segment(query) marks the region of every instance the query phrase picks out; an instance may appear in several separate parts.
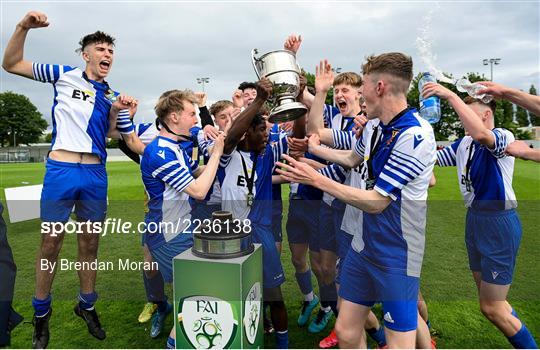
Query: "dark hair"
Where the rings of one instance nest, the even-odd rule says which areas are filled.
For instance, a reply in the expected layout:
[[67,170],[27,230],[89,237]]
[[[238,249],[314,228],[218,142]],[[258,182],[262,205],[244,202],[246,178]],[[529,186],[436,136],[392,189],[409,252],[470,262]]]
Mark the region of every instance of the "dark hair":
[[248,88],[255,89],[256,91],[257,87],[256,83],[250,82],[242,82],[238,87],[238,89],[244,91],[246,89],[250,89]]
[[114,46],[115,42],[115,38],[106,33],[105,33],[101,31],[96,31],[95,33],[89,34],[83,37],[79,42],[79,46],[81,46],[75,51],[79,53],[82,52],[87,45],[97,43],[106,43],[111,45]]
[[489,107],[492,112],[493,116],[495,116],[496,108],[496,102],[494,99],[489,102],[490,103],[485,103],[481,100],[470,96],[466,96],[464,99],[464,101],[467,105],[475,103],[478,103],[483,105]]
[[266,122],[266,120],[263,115],[259,114],[254,115],[256,116],[252,119],[250,126],[251,129],[254,129],[261,124]]

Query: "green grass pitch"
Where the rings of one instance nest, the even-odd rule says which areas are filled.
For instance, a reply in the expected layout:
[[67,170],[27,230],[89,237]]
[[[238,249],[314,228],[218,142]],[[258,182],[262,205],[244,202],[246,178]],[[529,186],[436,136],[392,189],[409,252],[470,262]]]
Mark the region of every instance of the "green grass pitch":
[[[422,270],[421,288],[428,305],[431,324],[438,334],[437,344],[439,348],[510,348],[509,344],[503,335],[481,315],[474,285],[468,266],[464,242],[464,225],[465,209],[458,188],[455,168],[436,168],[437,185],[430,190],[429,198],[425,256]],[[78,292],[78,279],[75,271],[58,271],[53,287],[53,303],[54,313],[51,320],[51,333],[50,348],[165,348],[166,334],[155,340],[149,337],[149,324],[139,324],[136,319],[145,301],[141,272],[131,271],[124,272],[114,271],[98,272],[97,288],[100,298],[96,306],[107,334],[107,340],[99,341],[89,335],[82,320],[74,316],[72,309]],[[540,256],[537,251],[540,246],[539,224],[540,200],[540,165],[517,160],[514,175],[514,188],[519,201],[518,211],[523,225],[523,235],[509,300],[540,343]],[[39,220],[8,225],[8,236],[18,268],[14,306],[29,321],[32,316],[31,299],[34,289],[35,277],[34,273],[36,253],[39,245]],[[143,189],[137,164],[129,162],[107,163],[109,178],[109,215],[136,222],[143,219]],[[302,299],[296,283],[284,230],[284,242],[282,260],[286,274],[286,281],[282,288],[288,309],[289,317],[290,346],[297,348],[313,348],[329,332],[330,326],[324,333],[313,335],[295,325]],[[99,252],[99,260],[115,260],[119,258],[141,259],[140,235],[135,234],[102,236]],[[5,164],[0,166],[0,197],[5,204],[3,188],[21,186],[23,182],[33,184],[43,183],[44,164]],[[31,348],[32,325],[22,324],[12,333],[12,347],[17,348]],[[60,258],[76,259],[76,243],[74,235],[67,235]],[[283,186],[283,198],[287,198],[288,186]],[[266,346],[273,347],[273,339],[267,339]],[[284,218],[289,204],[284,201]],[[167,329],[174,321],[169,316]],[[170,286],[167,295],[172,296]],[[6,209],[4,219],[8,218]]]

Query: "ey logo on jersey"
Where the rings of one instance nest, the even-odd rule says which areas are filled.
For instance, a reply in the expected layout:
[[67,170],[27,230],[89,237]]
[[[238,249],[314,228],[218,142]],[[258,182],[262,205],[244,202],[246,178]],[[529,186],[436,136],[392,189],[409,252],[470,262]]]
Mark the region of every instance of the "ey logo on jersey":
[[87,91],[80,90],[76,89],[74,89],[72,94],[72,98],[77,99],[84,101],[88,101],[89,103],[94,104],[94,98],[95,96],[93,92],[87,90]]
[[[237,186],[242,187],[247,187],[247,181],[245,176],[243,175],[238,175],[237,182]],[[248,170],[248,174],[251,178],[252,171],[254,170]]]

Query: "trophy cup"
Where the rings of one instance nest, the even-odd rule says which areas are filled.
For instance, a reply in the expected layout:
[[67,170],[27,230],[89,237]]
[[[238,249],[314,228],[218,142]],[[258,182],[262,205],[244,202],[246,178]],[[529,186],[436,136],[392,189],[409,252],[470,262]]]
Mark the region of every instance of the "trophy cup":
[[250,231],[244,230],[239,220],[233,220],[232,213],[225,211],[216,211],[212,213],[212,218],[209,223],[201,225],[198,230],[193,231],[194,241],[192,249],[192,253],[196,256],[203,258],[214,259],[223,259],[234,258],[247,255],[253,252],[254,248]]
[[278,50],[269,52],[257,58],[258,50],[254,48],[251,53],[253,66],[258,78],[266,77],[273,83],[272,102],[274,106],[270,112],[269,121],[273,123],[278,123],[295,120],[301,117],[307,112],[307,108],[301,102],[296,102],[296,98],[299,94],[300,80],[300,70],[293,52],[286,50]]

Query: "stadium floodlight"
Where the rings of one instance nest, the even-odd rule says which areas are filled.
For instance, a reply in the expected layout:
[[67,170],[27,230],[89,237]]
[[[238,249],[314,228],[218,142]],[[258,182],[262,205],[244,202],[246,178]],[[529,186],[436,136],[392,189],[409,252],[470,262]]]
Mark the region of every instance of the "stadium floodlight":
[[489,59],[483,59],[483,65],[488,65],[488,63],[491,67],[491,79],[489,80],[493,81],[493,65],[499,65],[501,60],[501,58],[491,58]]
[[207,77],[202,77],[200,78],[196,78],[197,82],[197,83],[202,85],[202,91],[205,92],[205,84],[208,84],[209,82],[209,78]]

